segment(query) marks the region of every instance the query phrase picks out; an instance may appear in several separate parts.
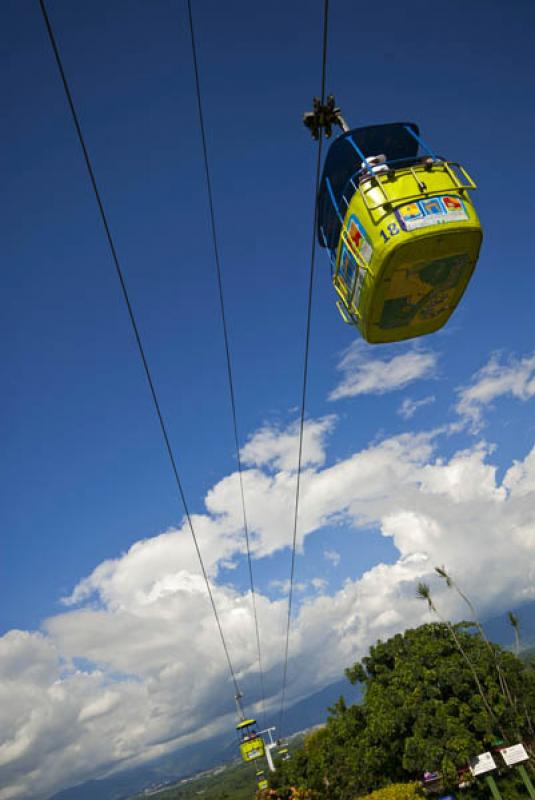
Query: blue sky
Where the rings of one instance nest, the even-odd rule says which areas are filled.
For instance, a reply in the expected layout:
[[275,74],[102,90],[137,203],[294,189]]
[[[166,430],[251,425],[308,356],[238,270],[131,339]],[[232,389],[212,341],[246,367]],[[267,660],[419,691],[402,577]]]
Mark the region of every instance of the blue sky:
[[[1,323],[3,476],[0,633],[43,630],[38,647],[53,646],[64,664],[98,651],[98,666],[107,665],[105,645],[67,642],[68,612],[60,601],[107,559],[118,559],[136,543],[182,525],[182,513],[110,257],[37,2],[6,0],[1,38],[3,223],[1,230],[4,304]],[[352,126],[413,119],[436,151],[464,164],[479,184],[474,199],[485,229],[479,266],[457,311],[444,331],[415,344],[365,348],[338,318],[325,251],[318,252],[313,311],[308,412],[317,453],[310,463],[311,481],[338,464],[342,473],[366,447],[383,456],[382,443],[407,434],[400,461],[414,459],[420,487],[461,451],[497,470],[473,480],[496,482],[497,492],[514,461],[526,460],[534,444],[533,220],[530,155],[535,114],[532,98],[534,5],[451,1],[438,8],[418,0],[405,6],[387,0],[380,11],[342,0],[331,3],[328,84]],[[236,469],[185,5],[167,0],[80,4],[50,0],[49,8],[162,403],[191,510],[204,516],[207,492],[228,512],[222,484]],[[291,434],[300,397],[316,148],[300,121],[320,86],[321,8],[305,4],[197,1],[194,10],[242,444],[268,430],[271,437],[248,463],[253,497],[258,479],[275,481],[290,468],[279,463],[281,437]],[[304,608],[321,595],[332,599],[331,621],[340,625],[346,581],[357,586],[363,571],[413,555],[394,513],[424,514],[410,493],[395,495],[405,478],[397,472],[379,488],[386,507],[348,511],[353,496],[313,515],[296,569]],[[257,537],[255,572],[266,602],[265,614],[274,675],[280,662],[277,627],[282,608],[280,582],[288,577],[291,506],[287,504]],[[220,545],[227,533],[210,538],[218,584],[242,598],[247,577],[237,544]],[[99,757],[88,745],[85,766],[25,789],[29,797],[99,773]],[[474,577],[473,592],[485,609],[501,612],[513,598],[509,583],[486,595]],[[379,376],[375,388],[333,400],[328,397],[345,380],[357,386],[366,369]],[[98,579],[86,601],[110,612],[124,602]],[[428,359],[411,380],[387,383],[393,359],[402,357],[402,371]],[[495,388],[459,409],[459,387],[488,386]],[[405,399],[426,401],[407,419],[399,411]],[[315,688],[313,678],[292,690],[295,698]],[[354,642],[333,661],[340,673],[343,666]],[[421,438],[443,427],[424,453]],[[517,579],[528,581],[519,548]],[[485,518],[479,498],[469,513]],[[206,704],[209,691],[198,698],[197,711]]]

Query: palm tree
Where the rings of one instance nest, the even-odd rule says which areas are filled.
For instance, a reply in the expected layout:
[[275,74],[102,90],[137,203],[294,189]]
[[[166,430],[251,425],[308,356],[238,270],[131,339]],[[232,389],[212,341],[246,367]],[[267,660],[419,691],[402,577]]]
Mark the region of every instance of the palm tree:
[[489,704],[475,668],[463,647],[454,626],[440,614],[432,598],[429,586],[423,582],[419,582],[417,589],[417,596],[427,602],[429,610],[434,613],[447,628],[459,652],[470,670],[471,673],[491,724],[497,722],[495,715]]
[[454,588],[470,610],[473,621],[482,639],[485,643],[493,658],[498,677],[500,688],[506,702],[516,711],[516,703],[513,698],[506,679],[500,664],[499,653],[488,639],[485,633],[474,606],[469,598],[446,570],[444,566],[440,567],[435,567],[435,572],[445,581],[448,588]]
[[[508,611],[507,617],[514,631],[515,637],[515,653],[518,658],[521,648],[521,642],[519,618],[513,611]],[[525,703],[523,703],[523,708],[529,730],[532,736],[535,734],[532,718],[527,709]],[[533,750],[528,751],[533,755]]]
[[509,611],[507,615],[509,621],[514,630],[515,638],[515,654],[518,656],[520,652],[521,646],[520,630],[519,623],[519,619],[517,615],[513,612]]
[[480,631],[483,638],[487,641],[486,637],[480,624],[477,618],[477,614],[473,605],[467,595],[463,593],[463,592],[459,586],[452,577],[446,570],[445,566],[440,567],[435,567],[435,571],[440,577],[444,579],[449,588],[454,588],[468,606],[474,619],[476,625]]

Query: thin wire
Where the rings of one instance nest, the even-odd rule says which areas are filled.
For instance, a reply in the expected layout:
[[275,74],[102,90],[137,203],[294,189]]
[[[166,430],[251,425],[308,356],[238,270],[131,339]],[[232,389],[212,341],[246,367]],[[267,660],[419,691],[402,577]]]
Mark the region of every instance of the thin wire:
[[40,6],[72,116],[106,235],[130,320],[145,373],[170,462],[196,551],[226,658],[236,695],[241,695],[225,638],[209,580],[191,518],[182,484],[154,383],[124,278],[90,159],[63,66],[56,41],[47,12],[44,0],[39,0]]
[[[303,376],[299,436],[298,462],[296,484],[290,579],[284,661],[279,720],[279,736],[283,737],[283,724],[285,709],[286,690],[288,673],[289,645],[293,599],[293,591],[295,572],[296,550],[300,495],[305,414],[308,379],[308,370],[313,291],[318,213],[318,202],[323,136],[323,129],[320,128],[318,143],[315,180],[315,190],[314,219],[312,235],[307,311]],[[322,73],[321,84],[321,104],[325,103],[328,27],[329,0],[324,0],[323,31]]]
[[229,338],[225,308],[221,266],[219,252],[211,178],[205,125],[194,27],[191,0],[187,0],[189,24],[195,80],[196,95],[201,136],[206,183],[213,245],[219,297],[220,309],[224,340],[229,391],[232,414],[234,441],[237,462],[243,520],[243,527],[246,546],[256,638],[258,663],[261,688],[262,714],[265,723],[265,689],[255,588],[253,574],[249,532],[246,509],[242,467],[240,453],[236,406]]

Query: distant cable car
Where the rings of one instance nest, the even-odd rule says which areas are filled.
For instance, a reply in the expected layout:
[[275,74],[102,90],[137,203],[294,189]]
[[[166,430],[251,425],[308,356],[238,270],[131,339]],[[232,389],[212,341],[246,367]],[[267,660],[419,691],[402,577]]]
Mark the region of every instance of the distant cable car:
[[265,746],[262,737],[257,734],[255,730],[256,720],[252,719],[247,719],[242,721],[236,726],[240,739],[240,750],[242,757],[245,762],[250,762],[263,757],[265,754]]
[[330,254],[333,284],[339,298],[337,305],[344,321],[357,327],[365,340],[371,343],[393,342],[432,333],[445,324],[460,300],[475,267],[482,239],[482,229],[468,193],[477,187],[462,165],[437,156],[423,143],[415,123],[393,123],[350,130],[329,96],[327,106],[315,105],[315,112],[305,115],[305,123],[316,137],[321,126],[329,133],[329,124],[338,123],[344,131],[331,145],[326,158],[318,198],[318,239]]
[[287,747],[283,747],[278,750],[278,754],[282,761],[289,761],[291,758],[289,751]]
[[259,790],[265,790],[269,788],[269,783],[267,779],[265,779],[263,770],[256,770],[257,785]]

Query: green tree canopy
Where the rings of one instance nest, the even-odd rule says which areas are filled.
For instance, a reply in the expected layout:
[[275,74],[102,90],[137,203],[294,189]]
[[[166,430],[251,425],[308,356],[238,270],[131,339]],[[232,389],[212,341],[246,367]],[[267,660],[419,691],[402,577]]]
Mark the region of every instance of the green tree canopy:
[[419,782],[413,782],[406,784],[393,784],[373,792],[361,800],[419,800],[424,797]]
[[[438,623],[407,631],[372,647],[369,655],[345,671],[351,683],[363,685],[363,703],[348,706],[342,697],[332,711],[326,726],[308,737],[302,753],[285,767],[279,779],[282,785],[302,785],[314,790],[323,800],[348,800],[394,782],[406,783],[422,777],[424,771],[441,771],[447,785],[455,785],[458,768],[463,767],[471,757],[491,748],[498,739],[513,743],[529,738],[535,707],[535,674],[513,654],[494,645],[490,647],[464,623],[454,626]],[[505,674],[509,692],[504,693],[501,678]]]

